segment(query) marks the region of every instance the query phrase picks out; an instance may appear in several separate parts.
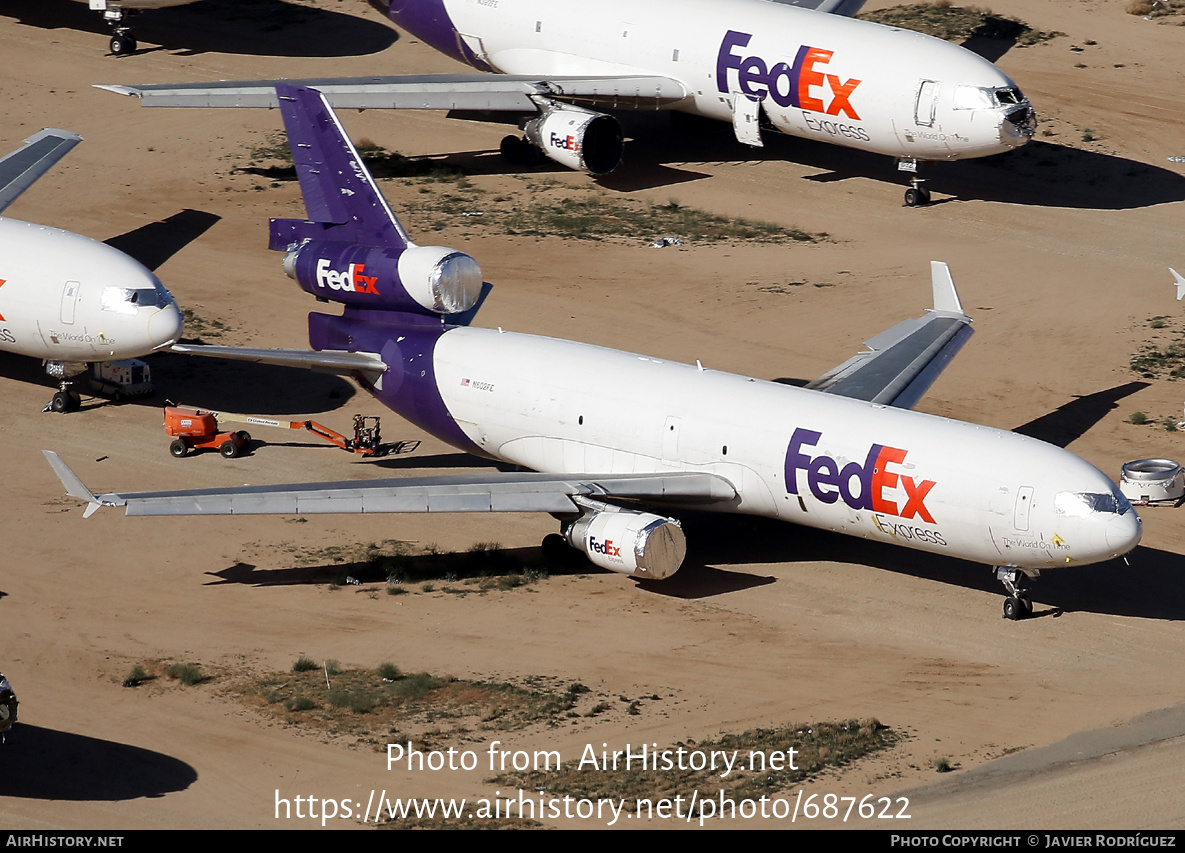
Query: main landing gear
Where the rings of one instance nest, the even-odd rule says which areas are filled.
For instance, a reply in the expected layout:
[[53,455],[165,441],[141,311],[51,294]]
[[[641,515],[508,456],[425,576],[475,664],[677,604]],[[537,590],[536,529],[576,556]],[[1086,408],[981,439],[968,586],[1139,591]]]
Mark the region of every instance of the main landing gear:
[[1033,605],[1028,595],[1028,591],[1023,585],[1027,575],[1018,569],[1001,566],[995,567],[997,579],[1003,583],[1009,595],[1005,600],[1003,606],[1003,613],[1005,618],[1014,621],[1026,618],[1032,615]]
[[904,158],[897,161],[899,171],[912,173],[910,188],[905,191],[904,198],[905,205],[909,207],[924,206],[930,204],[931,200],[930,192],[925,186],[925,179],[918,176],[918,160],[910,158]]
[[546,158],[542,150],[529,142],[524,138],[513,135],[506,135],[500,143],[500,155],[504,161],[518,165],[537,166],[542,164]]

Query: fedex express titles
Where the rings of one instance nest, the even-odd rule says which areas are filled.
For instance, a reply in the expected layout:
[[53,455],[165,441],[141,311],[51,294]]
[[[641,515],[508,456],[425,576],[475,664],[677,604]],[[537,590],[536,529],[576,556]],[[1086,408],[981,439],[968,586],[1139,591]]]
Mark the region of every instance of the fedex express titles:
[[803,119],[810,130],[871,142],[870,134],[862,127],[838,121],[820,119],[810,113],[839,117],[843,116],[860,122],[860,117],[850,99],[862,81],[854,78],[845,80],[836,75],[827,73],[826,68],[835,52],[807,45],[800,46],[792,63],[781,61],[772,64],[757,55],[741,56],[735,51],[746,47],[752,38],[751,34],[730,30],[723,37],[717,56],[716,77],[718,90],[725,95],[730,91],[730,74],[734,74],[740,93],[758,99],[769,98],[780,107],[795,107],[803,110]]
[[893,521],[889,518],[914,519],[931,526],[937,522],[924,502],[937,481],[919,480],[889,468],[904,464],[908,450],[876,444],[871,445],[863,464],[853,461],[841,467],[835,459],[824,454],[814,455],[810,452],[822,438],[822,432],[796,427],[788,446],[785,461],[785,483],[788,494],[800,495],[799,486],[800,471],[804,477],[807,488],[816,499],[825,504],[833,504],[840,500],[853,510],[872,510],[877,527],[888,535],[947,545],[937,532]]

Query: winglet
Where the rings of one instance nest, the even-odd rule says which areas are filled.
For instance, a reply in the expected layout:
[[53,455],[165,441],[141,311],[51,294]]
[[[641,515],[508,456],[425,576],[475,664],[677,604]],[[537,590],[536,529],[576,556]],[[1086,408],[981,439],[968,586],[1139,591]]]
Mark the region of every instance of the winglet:
[[68,496],[87,501],[88,505],[84,513],[84,518],[88,518],[103,505],[113,506],[118,504],[109,500],[103,500],[96,496],[55,452],[48,450],[43,450],[44,455],[65,488]]
[[315,89],[278,83],[275,89],[301,189],[310,221],[278,219],[272,221],[270,248],[282,251],[305,237],[337,239],[366,245],[402,248],[413,245],[363,164],[360,156],[322,93]]
[[947,312],[963,315],[964,311],[947,264],[939,261],[931,261],[932,284],[934,305],[934,311]]
[[1176,300],[1180,301],[1185,295],[1185,278],[1175,270],[1169,267],[1169,271],[1174,275],[1177,292]]

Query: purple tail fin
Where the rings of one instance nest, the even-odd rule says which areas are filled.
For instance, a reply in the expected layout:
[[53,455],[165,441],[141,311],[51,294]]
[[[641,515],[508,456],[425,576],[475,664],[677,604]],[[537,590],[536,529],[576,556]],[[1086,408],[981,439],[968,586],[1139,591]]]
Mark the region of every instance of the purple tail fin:
[[270,248],[281,251],[304,239],[330,239],[362,245],[401,249],[413,244],[394,215],[323,95],[314,89],[277,83],[277,96],[308,215],[309,221],[281,219],[272,220]]

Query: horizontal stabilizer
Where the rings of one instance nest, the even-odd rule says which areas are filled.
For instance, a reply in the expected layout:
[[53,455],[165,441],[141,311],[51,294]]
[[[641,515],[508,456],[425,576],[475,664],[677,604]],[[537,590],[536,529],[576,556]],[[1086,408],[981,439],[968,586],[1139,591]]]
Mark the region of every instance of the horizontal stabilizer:
[[374,385],[387,368],[380,355],[372,353],[326,350],[322,351],[176,344],[169,351],[181,354],[211,357],[308,369],[328,373],[347,375],[357,372],[362,373]]
[[700,504],[735,500],[737,491],[724,477],[705,473],[679,473],[623,475],[561,475],[530,473],[503,473],[297,484],[117,494],[93,495],[75,474],[51,450],[44,453],[70,495],[89,502],[88,515],[99,506],[125,506],[127,515],[151,516],[221,514],[417,513],[424,512],[526,512],[579,513],[576,497],[631,501]]
[[860,353],[807,385],[811,389],[900,408],[913,408],[973,333],[970,319],[964,312],[947,265],[941,262],[931,262],[934,306],[922,317],[905,321],[865,342],[868,351]]
[[0,159],[0,213],[83,139],[69,131],[47,128],[25,140],[24,146]]
[[329,104],[338,109],[411,109],[477,111],[504,111],[533,114],[539,111],[534,96],[601,107],[627,109],[669,107],[687,97],[687,90],[680,81],[660,76],[566,76],[543,79],[532,76],[461,73],[411,76],[242,81],[191,84],[101,85],[96,87],[141,99],[144,106],[177,107],[277,107],[276,83],[315,89],[323,93]]

